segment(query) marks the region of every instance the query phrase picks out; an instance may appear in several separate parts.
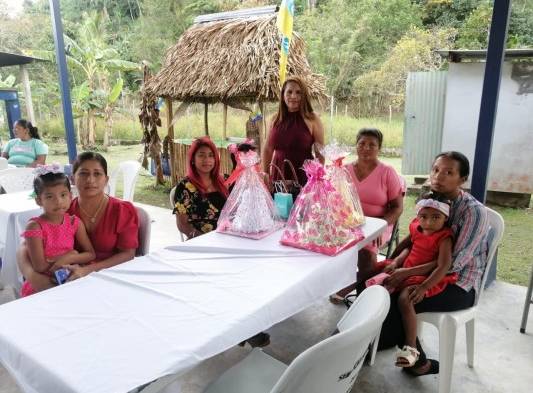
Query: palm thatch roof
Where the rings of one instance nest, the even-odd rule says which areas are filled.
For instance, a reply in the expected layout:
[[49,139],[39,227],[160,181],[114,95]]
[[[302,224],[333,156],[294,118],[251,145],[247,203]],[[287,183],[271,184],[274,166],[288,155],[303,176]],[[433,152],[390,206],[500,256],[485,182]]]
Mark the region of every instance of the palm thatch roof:
[[[174,46],[170,47],[167,51],[164,63],[159,73],[148,81],[145,88],[152,93],[158,96],[178,101],[207,103],[222,102],[232,105],[245,102],[278,101],[280,89],[279,80],[279,64],[280,36],[276,26],[275,15],[253,19],[226,20],[194,25],[185,32]],[[321,101],[325,98],[325,77],[312,73],[305,54],[305,44],[302,38],[294,33],[290,48],[287,75],[297,75],[306,81],[312,98]]]

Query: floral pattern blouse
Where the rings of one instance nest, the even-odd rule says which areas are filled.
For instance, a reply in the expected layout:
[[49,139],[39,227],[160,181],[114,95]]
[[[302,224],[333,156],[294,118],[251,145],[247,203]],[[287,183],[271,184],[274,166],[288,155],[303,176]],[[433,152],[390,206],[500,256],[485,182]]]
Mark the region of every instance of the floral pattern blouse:
[[174,202],[175,206],[173,210],[173,214],[186,214],[189,222],[194,228],[202,233],[207,233],[216,229],[219,216],[226,200],[225,196],[219,192],[214,192],[208,193],[203,196],[200,192],[186,176],[176,187]]

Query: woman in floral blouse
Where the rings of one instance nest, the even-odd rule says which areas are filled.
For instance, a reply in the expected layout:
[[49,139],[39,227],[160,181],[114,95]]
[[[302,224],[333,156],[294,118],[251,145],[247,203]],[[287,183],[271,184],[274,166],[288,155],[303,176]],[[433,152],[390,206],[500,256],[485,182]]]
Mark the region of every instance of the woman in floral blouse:
[[189,238],[192,238],[216,229],[218,218],[228,196],[228,190],[224,184],[224,179],[220,174],[220,158],[216,147],[207,136],[194,140],[188,151],[187,176],[177,185],[174,199],[175,207],[173,211],[176,216],[176,221],[178,229]]

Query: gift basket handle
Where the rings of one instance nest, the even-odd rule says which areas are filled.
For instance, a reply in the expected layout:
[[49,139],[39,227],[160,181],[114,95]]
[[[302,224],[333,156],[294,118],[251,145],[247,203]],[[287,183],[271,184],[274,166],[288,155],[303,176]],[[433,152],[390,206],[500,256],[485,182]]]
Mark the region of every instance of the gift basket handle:
[[[282,184],[284,191],[281,192],[289,193],[287,188],[286,183],[287,182],[283,174],[283,173],[278,166],[271,162],[269,166],[270,170],[270,181],[276,192],[278,192],[277,185]],[[275,169],[278,173],[281,179],[281,182],[277,182],[273,180],[272,171],[272,169]]]
[[301,186],[299,183],[296,171],[291,161],[287,159],[284,159],[284,165],[288,165],[293,175],[293,181],[295,186],[300,188]]

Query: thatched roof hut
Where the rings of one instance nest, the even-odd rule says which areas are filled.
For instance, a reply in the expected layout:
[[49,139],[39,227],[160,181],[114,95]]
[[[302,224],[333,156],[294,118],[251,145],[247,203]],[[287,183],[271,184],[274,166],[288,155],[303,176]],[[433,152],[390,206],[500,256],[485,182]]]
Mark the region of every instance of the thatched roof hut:
[[[276,14],[254,19],[238,19],[218,21],[194,25],[184,33],[176,44],[168,49],[162,69],[148,83],[146,88],[156,95],[176,101],[209,103],[222,102],[226,103],[261,102],[276,101],[279,97],[279,64],[280,36],[276,26]],[[312,72],[305,55],[305,42],[295,33],[290,48],[287,75],[298,75],[305,80],[314,99],[322,100],[325,96],[325,78]]]
[[[161,69],[156,75],[145,81],[141,94],[146,97],[164,97],[166,104],[166,121],[168,132],[166,140],[174,141],[174,133],[173,124],[190,103],[204,103],[204,122],[205,134],[209,135],[208,118],[208,104],[223,103],[223,126],[222,135],[226,140],[227,116],[227,106],[247,109],[246,103],[258,103],[264,118],[259,126],[257,142],[260,149],[266,134],[265,111],[264,102],[278,101],[280,92],[279,75],[279,57],[281,37],[276,25],[276,6],[270,6],[202,16],[196,18],[195,24],[182,35],[176,44],[168,49]],[[325,88],[325,78],[312,72],[305,54],[305,43],[298,34],[294,32],[290,48],[287,75],[297,75],[305,81],[312,99],[322,102],[326,99]],[[186,148],[178,142],[170,143],[171,175],[173,186],[178,176],[183,175]],[[174,113],[172,109],[173,101],[181,101],[180,105]]]

